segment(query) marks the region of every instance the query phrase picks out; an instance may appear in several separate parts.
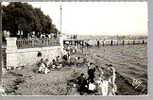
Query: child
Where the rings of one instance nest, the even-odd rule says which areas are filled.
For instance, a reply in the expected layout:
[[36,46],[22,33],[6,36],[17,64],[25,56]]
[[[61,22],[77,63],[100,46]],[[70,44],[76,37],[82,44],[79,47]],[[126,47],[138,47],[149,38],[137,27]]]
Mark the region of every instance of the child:
[[45,64],[43,62],[41,63],[40,64],[38,72],[41,73],[43,72],[45,68]]

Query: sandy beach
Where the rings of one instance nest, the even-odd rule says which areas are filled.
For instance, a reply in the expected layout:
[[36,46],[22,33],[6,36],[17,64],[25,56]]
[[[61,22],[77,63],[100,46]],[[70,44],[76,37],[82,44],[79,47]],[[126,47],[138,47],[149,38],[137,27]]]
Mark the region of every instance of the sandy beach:
[[[143,95],[147,94],[147,45],[145,44],[143,45],[136,45],[114,46],[108,46],[97,48],[99,47],[93,47],[86,49],[85,47],[83,50],[83,54],[81,51],[75,54],[77,56],[82,56],[82,58],[86,52],[88,59],[97,65],[101,67],[106,67],[105,64],[112,64],[115,68],[117,72],[116,73],[117,77],[116,81],[117,89],[117,95]],[[33,69],[37,66],[35,65],[31,66],[26,66],[22,69],[16,69],[8,72],[4,74],[2,78],[4,87],[7,95],[73,95],[77,94],[74,89],[71,88],[68,84],[68,80],[70,80],[74,79],[79,76],[81,72],[85,73],[86,75],[87,71],[87,66],[85,65],[79,67],[73,66],[67,66],[57,70],[51,71],[50,73],[46,74],[41,74],[35,73],[34,74]],[[140,86],[137,87],[133,84],[134,80],[138,80],[142,82]]]

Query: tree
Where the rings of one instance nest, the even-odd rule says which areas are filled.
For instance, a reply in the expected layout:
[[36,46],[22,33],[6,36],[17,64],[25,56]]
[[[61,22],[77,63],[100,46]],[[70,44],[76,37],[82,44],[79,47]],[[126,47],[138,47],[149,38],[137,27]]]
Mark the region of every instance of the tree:
[[27,37],[30,32],[31,34],[34,30],[38,38],[42,33],[48,34],[52,32],[58,31],[55,26],[55,25],[52,24],[52,20],[51,19],[48,15],[44,15],[44,13],[38,8],[33,8],[32,5],[27,4],[29,3],[12,2],[9,5],[5,6],[3,6],[3,20],[2,24],[3,26],[2,30],[6,30],[10,32],[10,36],[15,37],[19,36],[17,35],[18,31],[23,31],[23,37]]

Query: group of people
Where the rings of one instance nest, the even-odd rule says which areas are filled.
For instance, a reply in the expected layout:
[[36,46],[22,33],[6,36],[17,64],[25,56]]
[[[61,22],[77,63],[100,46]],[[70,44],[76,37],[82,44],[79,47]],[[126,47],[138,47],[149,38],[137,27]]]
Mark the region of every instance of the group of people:
[[92,63],[90,63],[88,67],[87,76],[83,73],[81,73],[81,75],[77,78],[78,90],[81,96],[82,95],[86,93],[89,94],[93,94],[106,96],[111,95],[115,95],[115,94],[117,91],[117,87],[115,83],[116,76],[115,72],[115,68],[110,64],[111,65],[107,64],[105,65],[108,67],[104,68],[103,68],[99,66],[97,66]]
[[77,51],[77,46],[65,45],[64,49],[67,53],[71,54],[75,54]]
[[69,50],[65,51],[65,52],[63,56],[57,56],[54,60],[53,58],[51,62],[49,59],[45,59],[41,58],[37,65],[38,65],[38,72],[41,73],[47,74],[48,73],[52,70],[57,69],[59,69],[67,65],[69,66],[73,65],[80,66],[80,64],[83,64],[85,60],[86,59],[82,59],[82,58],[78,56],[78,57],[72,55],[70,51]]
[[38,65],[38,73],[48,74],[46,73],[48,73],[52,70],[56,69],[60,69],[62,66],[62,64],[60,56],[57,56],[55,60],[54,58],[50,63],[48,59],[43,59],[42,57],[37,65]]
[[64,47],[66,48],[64,49],[66,53],[65,54],[62,59],[63,59],[64,64],[66,64],[70,66],[72,65],[81,66],[87,62],[86,59],[86,55],[82,57],[81,56],[77,56],[74,54],[78,52],[78,51],[77,47],[67,46],[68,47]]
[[[87,64],[88,67],[87,74],[86,76],[83,72],[76,80],[76,85],[77,91],[81,94],[79,95],[84,95],[85,93],[89,94],[93,94],[106,96],[111,95],[115,95],[117,91],[117,87],[115,83],[116,77],[116,71],[114,67],[110,64],[104,64],[106,65],[105,67],[97,66],[96,64],[89,62],[87,58],[88,58],[86,54],[85,55],[83,61],[79,60],[82,58],[80,57],[75,57],[77,56],[72,57],[71,52],[72,51],[68,48],[67,48],[66,52],[62,57],[58,56],[50,62],[49,61],[48,59],[41,59],[39,63],[38,64],[38,72],[41,73],[47,74],[48,73],[52,70],[57,69],[59,69],[66,65],[70,65],[73,61],[78,66],[82,66],[81,63],[86,64]],[[71,59],[74,58],[75,60]]]

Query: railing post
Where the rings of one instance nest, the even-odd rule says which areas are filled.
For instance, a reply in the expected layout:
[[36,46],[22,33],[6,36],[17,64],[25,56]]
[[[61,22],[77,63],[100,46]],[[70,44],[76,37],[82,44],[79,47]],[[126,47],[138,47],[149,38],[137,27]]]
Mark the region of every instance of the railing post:
[[17,54],[16,56],[17,47],[16,42],[17,38],[13,37],[14,38],[10,37],[12,38],[8,37],[10,38],[6,38],[7,41],[6,54],[7,59],[6,57],[7,60],[6,63],[7,61],[7,67],[6,65],[7,69],[9,66],[13,67],[11,66],[16,67],[17,67]]
[[17,38],[13,37],[14,38],[10,37],[12,38],[8,37],[10,38],[6,38],[7,42],[7,46],[6,49],[9,50],[16,50],[17,48],[16,42]]

